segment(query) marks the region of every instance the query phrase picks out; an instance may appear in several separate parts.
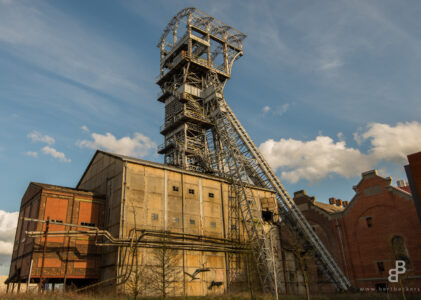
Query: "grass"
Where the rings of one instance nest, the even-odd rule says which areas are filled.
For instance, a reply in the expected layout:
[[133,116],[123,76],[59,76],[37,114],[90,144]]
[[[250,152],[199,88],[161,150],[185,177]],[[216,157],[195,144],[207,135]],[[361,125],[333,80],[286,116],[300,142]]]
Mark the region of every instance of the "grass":
[[[134,298],[128,295],[106,295],[98,293],[97,294],[53,293],[48,293],[41,295],[26,293],[21,293],[19,294],[0,294],[0,299],[9,300],[101,300],[134,300]],[[402,299],[402,294],[385,294],[377,293],[373,294],[365,293],[358,293],[356,294],[346,294],[312,295],[310,300],[351,300],[355,299],[368,300],[383,300],[381,299],[395,300]],[[172,297],[167,299],[176,300],[180,300],[184,299],[191,300],[203,300],[207,299],[212,300],[237,300],[250,299],[249,294],[242,294],[240,295],[204,296],[202,297]],[[306,296],[291,296],[281,295],[278,300],[306,300]],[[406,294],[406,300],[414,300],[421,299],[421,295],[416,295]],[[257,300],[273,300],[274,298],[269,295],[262,295],[255,298]],[[160,297],[138,297],[137,300],[156,300],[161,299]]]

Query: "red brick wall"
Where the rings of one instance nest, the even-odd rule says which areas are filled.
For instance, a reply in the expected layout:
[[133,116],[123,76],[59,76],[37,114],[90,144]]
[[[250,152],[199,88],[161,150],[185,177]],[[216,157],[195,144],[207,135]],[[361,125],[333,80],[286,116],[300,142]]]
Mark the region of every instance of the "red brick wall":
[[[392,238],[397,235],[403,238],[411,263],[410,268],[402,277],[404,287],[413,287],[421,289],[421,227],[411,195],[391,186],[391,179],[378,176],[375,171],[363,173],[363,178],[354,188],[356,193],[352,201],[343,212],[334,214],[320,212],[320,209],[313,204],[314,199],[308,196],[293,197],[305,216],[339,265],[350,280],[353,286],[360,288],[364,287],[375,288],[376,284],[384,284],[392,288],[399,288],[398,284],[389,283],[387,279],[389,269],[395,267],[395,253],[392,246]],[[380,271],[377,263],[382,263],[385,271]],[[367,223],[367,218],[371,218],[371,227]],[[303,202],[308,204],[307,210]],[[421,169],[419,175],[421,180]]]

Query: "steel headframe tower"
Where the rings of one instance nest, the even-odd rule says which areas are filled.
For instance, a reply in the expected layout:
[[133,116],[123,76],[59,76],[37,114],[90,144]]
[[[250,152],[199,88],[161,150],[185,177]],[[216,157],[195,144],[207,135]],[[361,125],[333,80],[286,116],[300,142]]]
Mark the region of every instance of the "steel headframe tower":
[[[244,129],[224,99],[223,92],[224,87],[231,74],[232,65],[237,58],[243,55],[242,42],[246,35],[195,8],[184,8],[169,23],[165,29],[158,44],[161,51],[160,62],[160,73],[157,83],[162,91],[158,98],[160,102],[165,103],[165,121],[160,133],[165,136],[165,143],[159,146],[158,153],[165,155],[165,163],[177,166],[185,169],[218,175],[232,180],[231,221],[240,218],[252,247],[262,285],[265,290],[273,292],[276,286],[272,270],[279,267],[273,260],[272,250],[268,236],[264,231],[262,218],[257,201],[248,186],[250,184],[271,189],[277,193],[278,205],[282,220],[292,230],[297,232],[303,247],[311,252],[318,266],[336,286],[338,290],[347,290],[350,284],[293,201],[277,177]],[[229,225],[229,238],[238,240],[240,223]]]

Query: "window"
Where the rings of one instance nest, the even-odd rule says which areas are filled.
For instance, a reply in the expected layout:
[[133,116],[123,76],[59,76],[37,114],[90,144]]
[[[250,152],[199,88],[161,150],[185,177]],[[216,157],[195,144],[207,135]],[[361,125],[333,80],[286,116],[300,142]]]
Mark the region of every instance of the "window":
[[173,217],[173,221],[174,223],[178,223],[179,222],[179,218],[177,217]]
[[366,217],[366,221],[367,227],[372,227],[373,223],[372,221],[372,217]]
[[397,260],[401,260],[405,261],[406,270],[411,268],[411,264],[407,248],[404,241],[403,237],[399,236],[394,236],[392,239],[392,246],[396,261]]
[[81,225],[84,226],[95,227],[95,223],[83,222],[81,222]]
[[194,194],[195,193],[194,189],[189,189],[189,194]]
[[211,222],[210,225],[212,228],[216,228],[216,222]]
[[384,263],[382,262],[377,262],[377,267],[379,272],[384,272],[385,270]]
[[190,219],[190,224],[194,225],[195,224],[195,220],[194,219]]
[[151,217],[153,221],[158,220],[158,214],[152,213]]
[[179,187],[177,186],[173,186],[173,191],[179,191]]
[[267,211],[262,211],[262,215],[263,221],[268,222],[272,221],[273,219],[273,213],[271,211],[265,210]]
[[53,223],[58,223],[62,224],[63,222],[63,220],[54,220],[54,219],[50,221]]
[[213,193],[209,193],[209,198],[214,198],[214,194]]

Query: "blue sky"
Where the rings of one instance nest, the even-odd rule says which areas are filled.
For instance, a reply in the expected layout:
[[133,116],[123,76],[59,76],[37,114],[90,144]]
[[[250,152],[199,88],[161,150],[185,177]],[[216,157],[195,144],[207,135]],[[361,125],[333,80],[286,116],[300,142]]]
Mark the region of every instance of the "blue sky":
[[7,212],[17,211],[23,194],[30,180],[74,187],[97,147],[157,161],[163,161],[156,153],[156,145],[164,142],[158,128],[162,124],[164,108],[156,99],[159,89],[154,82],[159,70],[159,49],[155,48],[162,31],[172,16],[184,7],[194,6],[247,34],[244,44],[244,56],[234,64],[232,78],[225,88],[225,97],[243,125],[275,169],[290,193],[302,189],[322,202],[333,196],[349,201],[353,195],[352,186],[358,182],[361,172],[375,168],[395,179],[405,178],[402,166],[406,163],[405,154],[421,151],[421,107],[420,103],[421,53],[421,4],[416,1],[247,1],[23,1],[0,0],[0,189],[0,209]]

